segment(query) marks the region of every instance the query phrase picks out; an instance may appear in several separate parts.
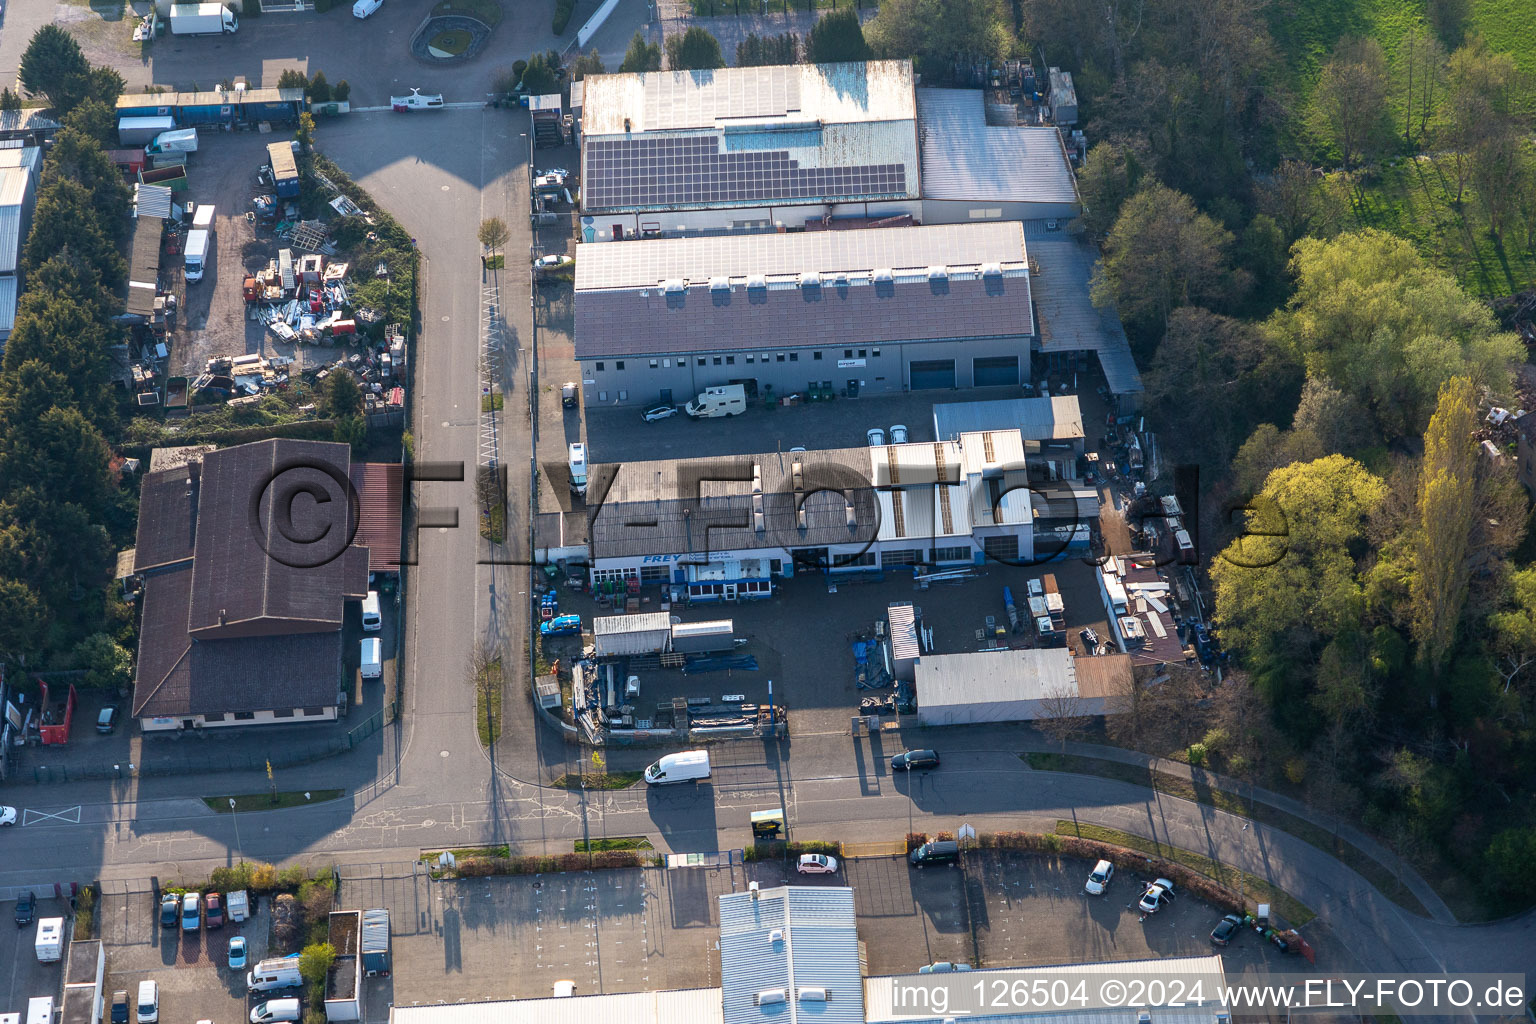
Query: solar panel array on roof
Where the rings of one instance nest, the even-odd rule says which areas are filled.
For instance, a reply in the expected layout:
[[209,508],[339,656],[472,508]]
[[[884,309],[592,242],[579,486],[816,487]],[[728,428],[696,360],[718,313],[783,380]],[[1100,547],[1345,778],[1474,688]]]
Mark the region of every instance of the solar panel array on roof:
[[802,167],[785,149],[721,153],[716,136],[677,138],[647,138],[589,142],[586,158],[587,187],[583,203],[592,210],[622,207],[662,207],[701,203],[761,201],[906,194],[906,167],[901,163],[836,167]]
[[800,68],[773,66],[747,69],[733,69],[728,73],[699,72],[683,75],[656,75],[647,85],[645,96],[645,123],[648,129],[708,127],[720,119],[779,116],[800,108]]

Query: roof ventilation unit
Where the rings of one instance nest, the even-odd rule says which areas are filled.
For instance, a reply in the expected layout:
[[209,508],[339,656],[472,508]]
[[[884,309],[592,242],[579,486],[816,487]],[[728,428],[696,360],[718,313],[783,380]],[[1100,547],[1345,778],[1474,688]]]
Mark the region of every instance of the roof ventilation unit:
[[799,279],[800,287],[817,287],[821,284],[819,272],[810,271],[801,273]]
[[746,284],[749,289],[767,289],[767,280],[765,275],[758,274],[747,275]]
[[848,530],[854,530],[857,526],[857,518],[855,506],[850,502],[845,502],[846,523]]
[[779,1004],[783,1004],[787,1002],[788,995],[786,989],[781,988],[759,991],[754,998],[755,1005],[760,1006]]
[[890,283],[893,279],[893,271],[889,268],[877,268],[873,270],[872,278],[876,283]]
[[667,279],[660,282],[661,292],[668,294],[674,294],[686,292],[686,283],[684,279]]
[[981,264],[981,272],[984,277],[991,277],[1002,276],[1003,272],[1001,263],[995,262],[990,262]]
[[731,289],[729,278],[724,276],[710,277],[709,284],[710,291],[728,291]]
[[1138,1024],[1151,1024],[1151,1016],[1148,1010],[1140,1010],[1137,1015],[1137,1020]]
[[949,276],[949,272],[947,266],[935,265],[927,268],[927,276],[930,281],[937,280],[947,280]]
[[769,936],[769,941],[775,943],[782,942],[784,939],[784,934],[783,929],[775,928],[770,931]]
[[836,287],[847,287],[849,279],[847,274],[839,272],[831,275],[830,279],[832,284]]
[[828,1002],[830,997],[828,990],[824,987],[801,987],[798,991],[798,997],[800,1001]]

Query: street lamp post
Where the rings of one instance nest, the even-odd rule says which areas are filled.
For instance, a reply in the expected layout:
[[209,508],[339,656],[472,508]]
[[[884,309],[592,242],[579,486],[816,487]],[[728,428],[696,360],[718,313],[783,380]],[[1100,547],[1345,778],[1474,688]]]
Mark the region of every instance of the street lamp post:
[[238,813],[236,807],[236,798],[230,797],[228,802],[231,810],[233,820],[236,842],[236,852],[238,861],[243,863],[243,857],[241,854],[241,844],[238,831]]

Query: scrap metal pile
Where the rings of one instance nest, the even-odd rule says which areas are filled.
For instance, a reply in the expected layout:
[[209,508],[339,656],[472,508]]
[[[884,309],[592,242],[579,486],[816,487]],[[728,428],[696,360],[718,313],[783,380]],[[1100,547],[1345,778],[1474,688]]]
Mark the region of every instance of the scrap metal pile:
[[252,319],[260,320],[279,341],[333,345],[338,337],[350,341],[357,332],[356,320],[343,314],[350,302],[345,280],[349,267],[348,263],[326,263],[323,254],[306,254],[295,261],[292,249],[283,249],[267,268],[245,279],[243,291]]

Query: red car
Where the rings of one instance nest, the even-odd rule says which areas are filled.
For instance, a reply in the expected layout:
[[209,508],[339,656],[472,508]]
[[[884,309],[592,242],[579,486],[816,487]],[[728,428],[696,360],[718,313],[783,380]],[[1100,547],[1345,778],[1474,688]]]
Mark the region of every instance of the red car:
[[205,927],[209,929],[221,928],[225,922],[225,911],[221,895],[216,892],[209,892],[205,898]]

